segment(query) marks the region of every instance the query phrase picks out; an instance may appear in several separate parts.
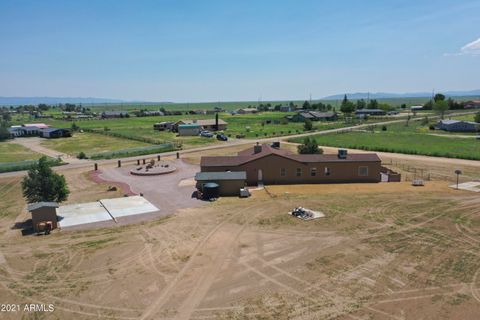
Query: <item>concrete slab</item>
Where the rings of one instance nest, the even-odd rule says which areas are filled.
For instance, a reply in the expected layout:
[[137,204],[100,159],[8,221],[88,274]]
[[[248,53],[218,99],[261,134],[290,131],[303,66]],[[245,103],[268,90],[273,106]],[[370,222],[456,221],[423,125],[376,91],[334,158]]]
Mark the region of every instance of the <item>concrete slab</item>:
[[100,202],[93,202],[89,203],[75,204],[63,206],[57,208],[57,215],[59,218],[59,225],[63,228],[86,224],[112,220],[112,218],[105,209]]
[[[480,181],[473,181],[469,182],[461,183],[458,185],[458,189],[470,191],[475,192],[480,192]],[[454,185],[450,185],[449,187],[455,189],[457,188],[457,185],[455,183]]]
[[105,208],[115,219],[117,218],[134,215],[148,213],[158,211],[160,210],[152,204],[147,200],[141,196],[131,196],[129,197],[99,200]]

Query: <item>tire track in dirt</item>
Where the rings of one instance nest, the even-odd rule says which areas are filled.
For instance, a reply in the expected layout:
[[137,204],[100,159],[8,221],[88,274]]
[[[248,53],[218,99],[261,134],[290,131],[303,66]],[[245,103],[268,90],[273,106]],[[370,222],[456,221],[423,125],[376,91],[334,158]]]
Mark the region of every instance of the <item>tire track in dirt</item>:
[[244,212],[249,210],[256,205],[250,205],[229,216],[214,227],[195,247],[189,256],[191,257],[176,276],[172,280],[169,284],[163,291],[160,295],[144,312],[140,318],[142,320],[146,319],[150,317],[167,302],[168,299],[171,292],[174,291],[177,284],[185,275],[191,268],[192,265],[194,264],[195,258],[199,252],[205,245],[210,238],[215,234],[225,225],[230,221]]

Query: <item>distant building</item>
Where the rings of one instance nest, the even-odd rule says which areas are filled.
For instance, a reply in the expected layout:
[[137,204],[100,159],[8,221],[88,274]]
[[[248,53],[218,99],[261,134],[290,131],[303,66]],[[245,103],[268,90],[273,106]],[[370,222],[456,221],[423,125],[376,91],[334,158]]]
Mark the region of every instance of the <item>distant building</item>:
[[236,112],[236,113],[241,114],[249,114],[256,113],[259,111],[255,108],[241,108],[243,109],[238,109]]
[[468,121],[452,120],[442,120],[437,123],[436,127],[437,129],[446,131],[451,132],[476,132],[480,130],[480,123],[472,122]]
[[386,115],[386,112],[384,110],[380,109],[360,109],[355,111],[355,114],[357,118],[362,118],[366,116],[382,116]]
[[480,108],[480,100],[475,100],[473,101],[469,101],[465,104],[464,108],[467,109]]
[[[174,131],[178,131],[178,127],[181,125],[186,124],[196,124],[200,126],[202,130],[216,131],[216,120],[214,119],[200,119],[196,120],[181,120],[177,122],[172,125],[172,130]],[[221,131],[226,130],[227,128],[228,123],[221,119],[219,119],[218,122],[218,130]]]
[[158,123],[155,123],[153,126],[154,130],[164,131],[167,130],[172,130],[174,122],[162,122]]
[[24,124],[21,126],[28,127],[37,127],[39,129],[45,129],[50,127],[49,125],[42,123],[34,123],[30,124]]
[[41,136],[44,138],[50,138],[48,139],[54,138],[71,137],[71,132],[69,129],[55,128],[49,128],[47,129],[43,129],[41,133]]
[[101,113],[101,118],[107,119],[110,118],[120,118],[129,117],[129,115],[127,111],[105,111]]
[[164,116],[164,113],[163,112],[158,110],[153,110],[155,111],[144,111],[142,112],[143,116]]
[[310,111],[306,112],[301,112],[287,118],[291,121],[294,122],[304,122],[308,119],[312,121],[336,121],[338,118],[338,114],[335,112],[323,112],[313,111]]
[[410,109],[412,112],[419,111],[419,110],[423,110],[424,107],[420,105],[416,105],[418,106],[411,106]]
[[282,105],[281,107],[280,105],[280,110],[278,111],[283,112],[290,112],[294,111],[294,108],[289,105]]
[[200,125],[196,124],[181,124],[179,125],[178,126],[178,135],[181,136],[196,136],[200,134],[201,129]]
[[[37,125],[29,124],[24,124],[26,125],[18,126],[12,126],[7,130],[9,131],[11,136],[14,137],[23,137],[40,136],[43,129],[39,127],[37,123]],[[43,124],[39,124],[42,127],[47,126],[44,129],[48,129],[48,126]]]

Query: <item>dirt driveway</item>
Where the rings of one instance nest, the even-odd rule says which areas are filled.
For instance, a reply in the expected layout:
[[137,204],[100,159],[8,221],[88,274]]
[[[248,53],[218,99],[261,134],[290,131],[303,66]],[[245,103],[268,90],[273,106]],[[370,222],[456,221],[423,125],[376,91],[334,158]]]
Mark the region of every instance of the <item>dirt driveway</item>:
[[35,152],[54,158],[62,158],[64,162],[73,163],[81,163],[86,161],[84,160],[80,160],[67,154],[51,149],[46,147],[41,144],[45,140],[39,137],[35,137],[21,138],[15,138],[15,143],[19,144]]

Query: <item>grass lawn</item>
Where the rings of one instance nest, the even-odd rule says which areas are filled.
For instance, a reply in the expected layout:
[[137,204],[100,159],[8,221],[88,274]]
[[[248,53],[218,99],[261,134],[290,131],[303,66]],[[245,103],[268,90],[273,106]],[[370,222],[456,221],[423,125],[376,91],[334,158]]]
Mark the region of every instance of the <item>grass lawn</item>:
[[[423,125],[411,122],[407,128],[403,123],[388,125],[386,131],[382,131],[378,126],[374,132],[356,131],[352,132],[313,136],[320,145],[375,151],[392,152],[410,154],[418,154],[432,156],[436,156],[467,159],[480,160],[480,141],[472,138],[463,138],[457,137],[453,138],[445,133],[445,137],[441,136],[431,135],[433,133],[439,133],[439,131],[432,131],[428,129],[428,125]],[[301,142],[303,139],[292,139],[293,142]]]
[[10,142],[0,142],[0,163],[18,162],[28,160],[35,160],[39,159],[42,155],[24,147],[24,146]]
[[65,153],[75,156],[82,151],[89,155],[103,152],[114,151],[125,149],[150,146],[151,144],[125,139],[90,133],[76,133],[70,138],[45,140],[42,144],[43,146]]

